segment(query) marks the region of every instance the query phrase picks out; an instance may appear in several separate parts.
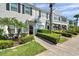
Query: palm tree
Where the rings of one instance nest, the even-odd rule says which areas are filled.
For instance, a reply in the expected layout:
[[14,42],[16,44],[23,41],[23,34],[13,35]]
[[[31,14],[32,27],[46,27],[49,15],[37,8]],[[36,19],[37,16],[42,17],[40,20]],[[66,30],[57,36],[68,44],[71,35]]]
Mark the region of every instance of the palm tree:
[[10,25],[12,25],[16,27],[17,29],[18,27],[17,38],[18,38],[20,34],[21,30],[21,28],[26,28],[26,24],[22,23],[23,22],[16,20],[18,19],[12,18],[4,17],[6,18],[0,18],[0,24],[3,25],[7,25],[8,29],[7,29],[9,34],[11,35],[12,33],[11,32]]
[[75,17],[73,18],[76,18],[76,24],[75,22],[76,30],[77,30],[78,21],[79,15],[79,14],[77,14],[73,16]]
[[4,18],[0,18],[0,24],[5,26],[5,25],[9,28],[7,29],[9,34],[11,34],[11,31],[10,26],[12,23],[11,18],[6,17]]
[[51,33],[52,27],[52,10],[53,12],[52,8],[54,4],[55,3],[50,3],[49,6],[50,9],[49,20],[50,21],[49,26],[50,33]]
[[13,23],[16,28],[18,28],[17,31],[17,38],[18,38],[21,32],[22,27],[23,28],[26,28],[28,26],[24,23],[21,23],[23,22],[16,20],[18,19],[12,18],[13,19]]
[[76,18],[76,27],[78,23],[79,14],[75,14],[77,15],[74,15],[74,18]]

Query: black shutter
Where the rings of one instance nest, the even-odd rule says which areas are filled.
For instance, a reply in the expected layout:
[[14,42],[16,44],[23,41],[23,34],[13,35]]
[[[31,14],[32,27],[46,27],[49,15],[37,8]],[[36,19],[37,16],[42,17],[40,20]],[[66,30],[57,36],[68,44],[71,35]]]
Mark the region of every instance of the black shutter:
[[20,11],[20,3],[18,3],[18,11],[20,14],[21,9]]
[[6,3],[6,10],[10,10],[10,6],[9,3]]
[[24,5],[22,5],[22,12],[24,15]]
[[32,7],[30,7],[30,15],[32,15]]
[[41,11],[39,9],[39,17],[41,17]]
[[46,17],[48,20],[48,14],[47,12]]

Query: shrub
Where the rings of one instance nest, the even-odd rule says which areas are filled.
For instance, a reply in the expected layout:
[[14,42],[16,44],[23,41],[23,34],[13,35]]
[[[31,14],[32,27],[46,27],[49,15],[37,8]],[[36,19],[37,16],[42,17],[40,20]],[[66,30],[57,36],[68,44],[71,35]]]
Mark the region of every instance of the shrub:
[[76,35],[77,35],[77,32],[72,30],[68,30],[64,32],[70,33]]
[[0,29],[0,35],[4,34],[3,33],[3,29]]
[[[54,34],[50,34],[40,33],[35,34],[39,37],[43,38],[49,41],[55,43],[53,44],[57,44],[59,41],[60,35],[58,34],[52,35]],[[55,37],[54,38],[54,36],[55,36]]]
[[36,32],[43,33],[51,33],[49,32],[51,31],[47,30],[41,29],[43,30],[39,30]]
[[72,32],[72,34],[77,35],[77,32]]
[[0,39],[3,39],[3,29],[0,29]]
[[[68,37],[72,37],[72,34],[67,32],[63,30],[52,30],[52,33],[61,34],[63,36]],[[38,30],[38,33],[48,33],[46,34],[50,33],[49,30]]]
[[10,40],[0,40],[0,49],[3,49],[12,47],[14,45],[14,41]]
[[59,43],[62,43],[68,40],[69,39],[61,38],[59,41]]
[[62,36],[68,37],[72,37],[72,34],[64,32],[63,34],[62,32]]
[[27,36],[20,38],[20,42],[21,44],[34,40],[34,36],[30,35],[28,36]]
[[21,33],[21,37],[25,37],[27,34],[28,33]]
[[79,33],[79,30],[75,31],[78,33]]
[[53,31],[53,33],[61,34],[63,36],[68,37],[72,37],[72,34],[70,33],[68,33],[64,31],[60,32],[56,31]]

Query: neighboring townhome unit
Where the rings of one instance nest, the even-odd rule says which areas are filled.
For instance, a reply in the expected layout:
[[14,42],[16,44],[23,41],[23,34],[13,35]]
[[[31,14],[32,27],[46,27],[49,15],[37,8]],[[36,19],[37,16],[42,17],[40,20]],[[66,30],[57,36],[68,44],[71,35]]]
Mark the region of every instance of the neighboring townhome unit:
[[[66,17],[59,15],[59,12],[57,11],[53,11],[52,16],[52,30],[67,30],[68,28],[69,23]],[[47,20],[48,25],[47,23],[47,29],[49,29],[49,20]]]
[[[46,12],[38,8],[37,8],[31,4],[25,3],[0,3],[0,17],[4,18],[5,17],[15,18],[19,20],[19,21],[23,21],[22,22],[27,24],[27,28],[26,29],[22,29],[21,33],[22,32],[23,33],[33,34],[37,33],[37,30],[40,29],[49,29],[49,12]],[[58,14],[53,13],[52,18],[52,22],[53,26],[52,24],[52,29],[59,29],[60,26],[62,30],[63,27],[63,29],[67,29],[68,27],[68,21],[63,19],[66,19],[64,18],[63,17],[58,15]],[[17,28],[11,26],[11,27],[13,31],[13,33],[17,33]],[[5,34],[8,34],[7,27],[8,26],[4,26],[3,28],[5,32]]]

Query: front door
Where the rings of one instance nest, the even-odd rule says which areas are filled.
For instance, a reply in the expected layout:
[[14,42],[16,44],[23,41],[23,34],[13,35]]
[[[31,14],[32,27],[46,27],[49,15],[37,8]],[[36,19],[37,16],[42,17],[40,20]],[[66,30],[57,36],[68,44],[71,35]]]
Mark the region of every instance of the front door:
[[33,34],[33,25],[29,25],[29,34]]

